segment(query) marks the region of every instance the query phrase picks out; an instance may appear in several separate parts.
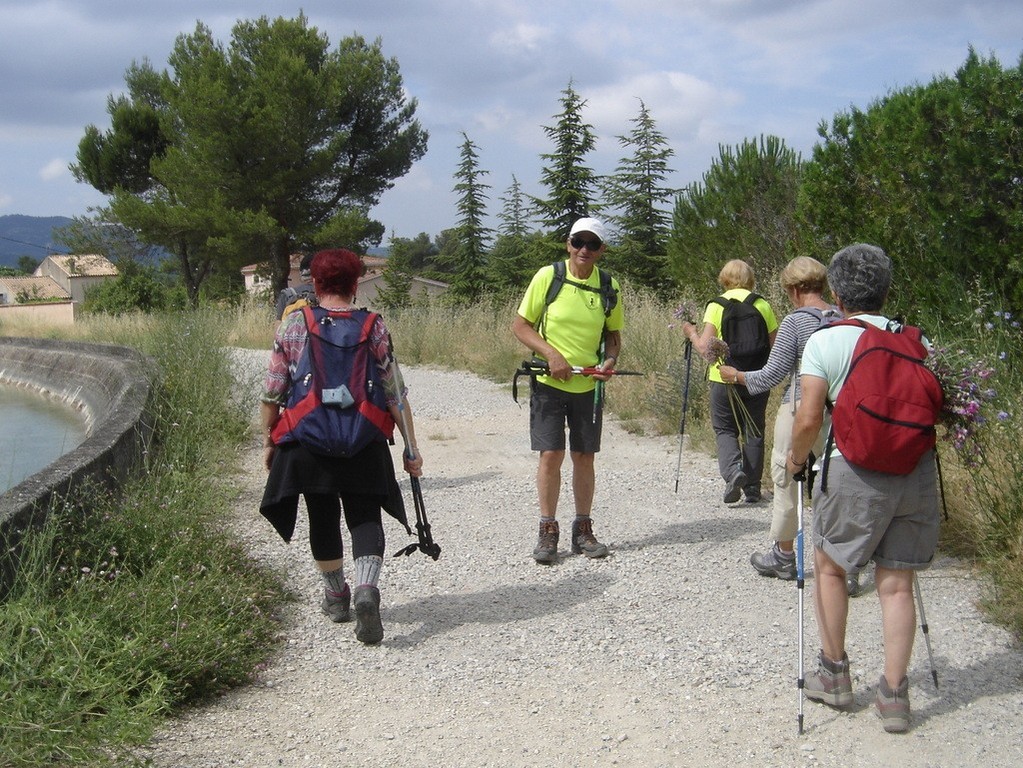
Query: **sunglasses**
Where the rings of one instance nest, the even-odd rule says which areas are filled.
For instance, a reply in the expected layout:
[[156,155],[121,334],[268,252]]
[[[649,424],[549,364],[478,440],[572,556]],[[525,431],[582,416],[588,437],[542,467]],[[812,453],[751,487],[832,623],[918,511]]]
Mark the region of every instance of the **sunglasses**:
[[593,240],[587,239],[577,236],[573,236],[570,240],[571,246],[576,249],[584,248],[592,252],[597,252],[601,247],[603,243],[599,240]]

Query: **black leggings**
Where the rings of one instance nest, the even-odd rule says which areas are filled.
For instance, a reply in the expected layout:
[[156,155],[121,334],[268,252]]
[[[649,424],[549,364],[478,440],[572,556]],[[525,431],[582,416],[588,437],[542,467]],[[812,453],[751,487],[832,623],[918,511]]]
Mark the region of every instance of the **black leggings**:
[[331,494],[304,494],[309,520],[309,541],[313,558],[319,562],[342,558],[343,548],[340,527],[341,510],[343,505],[346,523],[352,539],[352,558],[369,555],[384,556],[385,540],[381,516],[381,499],[378,495],[355,494],[342,494],[340,498]]

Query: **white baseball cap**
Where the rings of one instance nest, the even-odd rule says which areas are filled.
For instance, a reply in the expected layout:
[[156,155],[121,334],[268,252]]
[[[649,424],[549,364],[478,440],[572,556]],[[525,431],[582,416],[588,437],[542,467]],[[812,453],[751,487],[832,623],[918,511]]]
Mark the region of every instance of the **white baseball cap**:
[[606,237],[605,228],[602,222],[594,218],[585,217],[579,219],[573,224],[569,235],[570,237],[580,232],[588,232],[596,236],[602,243],[606,241]]

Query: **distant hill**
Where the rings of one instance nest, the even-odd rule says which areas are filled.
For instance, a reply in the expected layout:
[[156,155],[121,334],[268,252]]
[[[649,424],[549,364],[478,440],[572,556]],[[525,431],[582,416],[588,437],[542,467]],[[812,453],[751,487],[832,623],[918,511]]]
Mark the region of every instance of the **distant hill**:
[[64,253],[65,249],[55,243],[52,233],[54,229],[70,224],[72,219],[65,217],[38,217],[19,215],[0,215],[0,265],[15,267],[20,256],[29,256],[38,261],[53,253]]

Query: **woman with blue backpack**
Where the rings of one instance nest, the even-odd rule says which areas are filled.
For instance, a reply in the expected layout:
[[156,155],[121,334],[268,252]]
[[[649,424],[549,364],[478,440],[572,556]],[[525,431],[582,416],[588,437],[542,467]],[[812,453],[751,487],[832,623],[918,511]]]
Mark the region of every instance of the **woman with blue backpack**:
[[[299,495],[304,498],[308,514],[310,548],[325,588],[320,608],[333,622],[350,622],[354,603],[356,639],[365,644],[378,644],[383,638],[378,587],[385,545],[382,508],[409,528],[396,479],[389,444],[396,424],[405,441],[404,468],[413,478],[422,475],[422,457],[416,444],[413,420],[400,370],[394,357],[390,335],[380,316],[355,305],[356,290],[364,265],[354,252],[338,249],[317,252],[310,267],[316,302],[286,315],[276,331],[262,398],[261,413],[264,432],[264,462],[269,473],[260,510],[287,543],[295,530]],[[354,591],[346,581],[340,525],[342,512],[351,537],[354,566]]]

